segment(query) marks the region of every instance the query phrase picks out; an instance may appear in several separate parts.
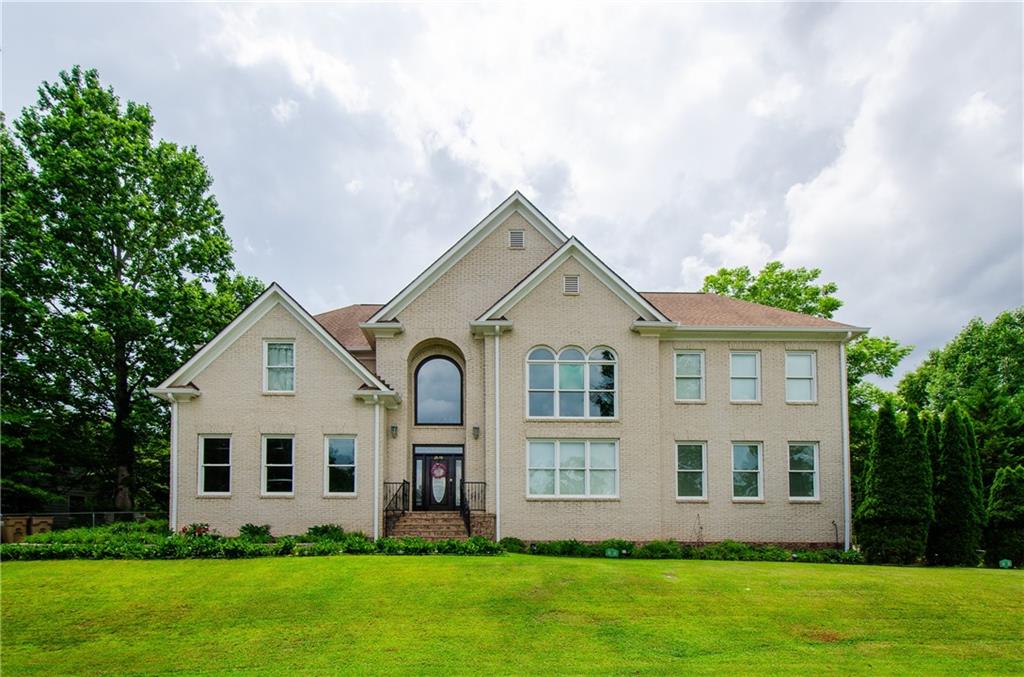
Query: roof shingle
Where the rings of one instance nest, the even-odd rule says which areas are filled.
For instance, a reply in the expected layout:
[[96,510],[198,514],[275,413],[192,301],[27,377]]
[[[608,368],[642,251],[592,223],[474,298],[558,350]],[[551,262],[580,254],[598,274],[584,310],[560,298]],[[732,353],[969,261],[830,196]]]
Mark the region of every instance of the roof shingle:
[[672,320],[685,326],[791,328],[832,328],[838,331],[846,331],[859,329],[853,326],[818,317],[772,307],[709,293],[693,292],[640,292],[646,299]]
[[372,349],[358,324],[366,321],[383,306],[379,304],[355,304],[316,315],[314,317],[331,335],[349,351],[368,351]]

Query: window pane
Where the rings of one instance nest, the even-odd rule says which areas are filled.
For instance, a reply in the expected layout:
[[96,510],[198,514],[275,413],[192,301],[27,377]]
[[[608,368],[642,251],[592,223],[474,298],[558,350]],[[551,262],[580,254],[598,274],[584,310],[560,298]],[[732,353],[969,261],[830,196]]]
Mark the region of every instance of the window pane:
[[533,360],[554,360],[554,354],[549,350],[545,348],[538,348],[530,352],[528,359]]
[[677,445],[677,461],[679,470],[703,470],[703,450],[701,445],[687,444]]
[[229,463],[230,455],[230,440],[227,438],[203,438],[203,463],[210,464],[225,464]]
[[332,493],[351,493],[355,491],[355,473],[354,468],[350,467],[345,468],[331,467],[327,469],[329,473],[328,479],[329,483],[328,490]]
[[590,365],[589,369],[590,373],[590,384],[589,386],[591,390],[614,390],[615,384],[615,369],[614,365],[607,364],[605,365]]
[[559,358],[561,360],[572,360],[583,361],[584,357],[583,353],[579,350],[574,348],[567,348],[560,353]]
[[559,461],[561,468],[585,468],[585,444],[582,442],[563,442],[560,444]]
[[682,497],[703,497],[703,473],[699,472],[679,472],[677,475],[677,496]]
[[590,474],[590,495],[597,496],[614,496],[616,492],[615,487],[616,470],[592,470]]
[[814,497],[814,473],[808,472],[789,472],[789,488],[791,497]]
[[459,424],[462,419],[462,385],[460,369],[453,362],[447,359],[435,357],[422,362],[416,373],[416,422],[420,424]]
[[676,381],[676,400],[701,400],[701,382],[699,378],[678,378]]
[[266,471],[267,485],[266,492],[292,492],[292,466],[267,466]]
[[812,378],[812,355],[808,354],[795,354],[787,353],[786,358],[786,377],[793,377]]
[[736,378],[731,379],[731,399],[735,401],[752,401],[757,399],[756,379]]
[[585,491],[585,470],[561,470],[559,474],[559,491],[561,495],[584,495]]
[[813,445],[802,445],[790,444],[789,449],[790,461],[789,470],[815,470],[814,448]]
[[533,389],[554,389],[554,363],[550,364],[529,364],[529,387]]
[[584,385],[584,373],[582,364],[559,364],[559,389],[569,389],[582,390]]
[[610,442],[592,442],[590,446],[590,464],[591,468],[612,469],[616,469],[616,456],[615,452],[616,448],[615,444]]
[[736,470],[758,470],[758,449],[757,445],[737,444],[733,446],[733,468]]
[[294,366],[294,346],[290,343],[267,343],[267,366]]
[[615,413],[615,394],[612,392],[602,392],[591,392],[589,395],[589,415],[593,417],[614,417]]
[[554,495],[554,482],[555,470],[529,470],[529,493],[532,495]]
[[812,386],[812,381],[808,379],[786,379],[786,401],[801,402],[811,401],[813,399]]
[[676,376],[701,376],[701,356],[698,354],[676,354]]
[[554,416],[554,392],[529,392],[529,416]]
[[271,464],[291,464],[292,460],[292,439],[288,438],[268,438],[266,441],[266,463]]
[[267,387],[269,391],[290,391],[294,390],[294,368],[290,367],[282,368],[278,367],[268,368]]
[[553,468],[555,464],[554,442],[531,442],[529,446],[529,468]]
[[758,473],[754,472],[733,472],[733,493],[734,497],[758,497]]
[[561,392],[559,395],[559,415],[563,417],[582,417],[584,413],[584,392]]
[[596,348],[589,354],[589,359],[593,361],[614,361],[615,357],[611,350],[604,348]]
[[731,376],[738,377],[756,377],[756,355],[751,353],[745,353],[737,354],[735,353],[731,355]]
[[328,445],[328,463],[331,465],[355,465],[355,440],[351,438],[329,438]]
[[203,469],[203,492],[223,492],[225,493],[230,491],[230,468],[227,466],[208,466]]

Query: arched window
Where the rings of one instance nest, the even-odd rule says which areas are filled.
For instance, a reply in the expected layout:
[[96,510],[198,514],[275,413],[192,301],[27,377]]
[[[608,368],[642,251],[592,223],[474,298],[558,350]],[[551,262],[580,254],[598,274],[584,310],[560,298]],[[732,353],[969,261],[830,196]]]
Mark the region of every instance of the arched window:
[[530,351],[527,357],[528,373],[528,416],[533,417],[578,418],[614,418],[617,413],[617,360],[614,352],[604,347],[595,348],[586,356],[581,349],[573,347],[564,348],[556,355],[552,349],[539,347]]
[[415,375],[415,422],[419,425],[461,425],[463,421],[462,412],[462,371],[452,359],[442,356],[434,356],[424,360],[418,365]]

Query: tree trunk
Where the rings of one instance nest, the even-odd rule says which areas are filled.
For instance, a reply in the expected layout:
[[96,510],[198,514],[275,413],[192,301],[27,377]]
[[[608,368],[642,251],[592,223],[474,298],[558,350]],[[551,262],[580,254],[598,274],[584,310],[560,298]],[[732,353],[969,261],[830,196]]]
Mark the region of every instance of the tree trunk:
[[113,456],[116,467],[116,485],[114,499],[115,506],[118,510],[129,511],[133,509],[135,452],[134,445],[134,432],[130,426],[129,420],[132,406],[128,380],[127,352],[122,341],[115,340],[115,362],[114,366],[115,382],[113,434]]

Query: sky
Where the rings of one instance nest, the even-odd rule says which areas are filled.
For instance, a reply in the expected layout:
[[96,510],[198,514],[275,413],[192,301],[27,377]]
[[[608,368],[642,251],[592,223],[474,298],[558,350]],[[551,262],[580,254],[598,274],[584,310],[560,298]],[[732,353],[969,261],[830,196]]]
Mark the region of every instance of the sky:
[[723,266],[759,268],[769,260],[822,269],[822,280],[837,282],[844,305],[834,317],[918,347],[896,374],[916,366],[929,350],[944,345],[968,320],[1024,305],[1023,5],[1013,4],[465,4],[26,4],[2,3],[2,108],[9,120],[35,101],[37,86],[75,64],[95,68],[120,97],[152,105],[158,137],[197,148],[208,164],[240,272],[279,282],[313,313],[354,303],[385,303],[516,188],[567,233],[575,235],[639,291],[698,290],[705,275]]

